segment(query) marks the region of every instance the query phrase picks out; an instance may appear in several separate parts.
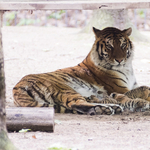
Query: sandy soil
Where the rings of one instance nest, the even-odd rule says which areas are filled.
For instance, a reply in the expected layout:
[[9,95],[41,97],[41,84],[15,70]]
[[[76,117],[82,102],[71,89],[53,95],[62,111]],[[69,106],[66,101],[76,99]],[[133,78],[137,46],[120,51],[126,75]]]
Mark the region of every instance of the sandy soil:
[[[55,114],[55,128],[54,133],[37,132],[21,133],[9,133],[9,137],[20,150],[46,150],[51,147],[64,147],[74,150],[103,150],[107,149],[120,150],[135,150],[150,150],[150,137],[149,133],[150,129],[150,111],[145,112],[131,113],[123,113],[122,115],[104,116],[92,116],[68,114]],[[6,88],[6,102],[7,107],[13,107],[12,88],[24,75],[35,73],[49,72],[57,69],[75,65],[83,60],[91,49],[94,38],[93,36],[86,34],[79,34],[80,29],[47,27],[3,27],[3,39],[5,62]],[[134,42],[135,48],[135,55],[133,63],[134,69],[139,85],[146,85],[150,86],[150,44],[146,43]],[[148,31],[146,34],[149,35]]]

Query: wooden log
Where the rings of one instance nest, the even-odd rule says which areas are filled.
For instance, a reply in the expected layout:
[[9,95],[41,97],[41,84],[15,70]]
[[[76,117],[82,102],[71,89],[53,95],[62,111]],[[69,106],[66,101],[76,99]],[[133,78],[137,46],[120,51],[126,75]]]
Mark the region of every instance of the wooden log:
[[17,0],[2,1],[0,0],[0,10],[46,10],[53,9],[51,10],[72,9],[85,10],[104,9],[125,9],[150,8],[150,2],[148,1],[144,1],[143,3],[143,0],[127,1],[125,0],[121,1],[108,0],[110,1],[102,0],[87,0],[89,1],[83,0],[56,0],[50,1],[52,0],[46,1],[41,1],[37,0],[27,1],[23,0],[15,1]]
[[31,129],[33,131],[40,131],[53,132],[54,130],[54,111],[53,107],[45,108],[41,108],[23,107],[14,107],[10,108],[7,108],[6,111],[6,122],[7,130],[10,131],[18,131],[22,129]]

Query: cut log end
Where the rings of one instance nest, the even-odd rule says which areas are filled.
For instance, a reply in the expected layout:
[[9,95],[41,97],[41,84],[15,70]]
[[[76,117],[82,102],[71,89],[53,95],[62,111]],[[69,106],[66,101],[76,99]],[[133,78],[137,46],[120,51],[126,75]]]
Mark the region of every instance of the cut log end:
[[7,108],[6,111],[6,120],[7,130],[12,132],[21,130],[22,129],[31,129],[31,131],[38,131],[53,132],[54,130],[54,109],[53,107],[45,108],[41,108],[17,107],[13,107],[11,108]]

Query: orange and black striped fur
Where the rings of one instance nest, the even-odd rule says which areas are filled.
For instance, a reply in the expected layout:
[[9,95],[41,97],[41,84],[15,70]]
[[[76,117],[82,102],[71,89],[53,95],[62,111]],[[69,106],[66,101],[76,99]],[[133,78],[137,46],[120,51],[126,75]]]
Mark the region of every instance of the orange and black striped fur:
[[133,111],[137,111],[142,110],[142,111],[150,109],[150,88],[146,86],[142,86],[127,92],[123,94],[117,93],[115,93],[115,92],[110,95],[110,98],[112,98],[116,100],[118,104],[124,108],[125,109]]
[[[112,99],[110,103],[105,102],[104,98],[114,92],[123,94],[137,87],[136,81],[132,67],[133,51],[133,47],[132,43],[129,38],[129,37],[133,29],[129,28],[124,30],[120,30],[116,28],[109,27],[102,30],[100,30],[93,28],[94,33],[96,38],[91,50],[85,59],[81,63],[76,66],[68,68],[57,70],[53,72],[40,74],[34,74],[28,75],[22,78],[20,82],[13,88],[14,101],[17,106],[28,107],[48,107],[54,104],[58,112],[72,112],[76,111],[80,113],[91,114],[113,114],[118,112],[122,112],[122,107],[116,104],[116,100]],[[93,95],[98,99],[97,103],[91,103],[93,102],[86,99],[92,95]]]

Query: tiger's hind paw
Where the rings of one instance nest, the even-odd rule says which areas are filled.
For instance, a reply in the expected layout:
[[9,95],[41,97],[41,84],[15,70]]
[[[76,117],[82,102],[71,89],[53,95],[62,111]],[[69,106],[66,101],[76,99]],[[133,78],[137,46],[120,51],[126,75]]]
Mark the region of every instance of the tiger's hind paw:
[[116,104],[99,104],[89,110],[88,113],[90,115],[108,115],[119,114],[123,112],[123,108],[120,106]]

